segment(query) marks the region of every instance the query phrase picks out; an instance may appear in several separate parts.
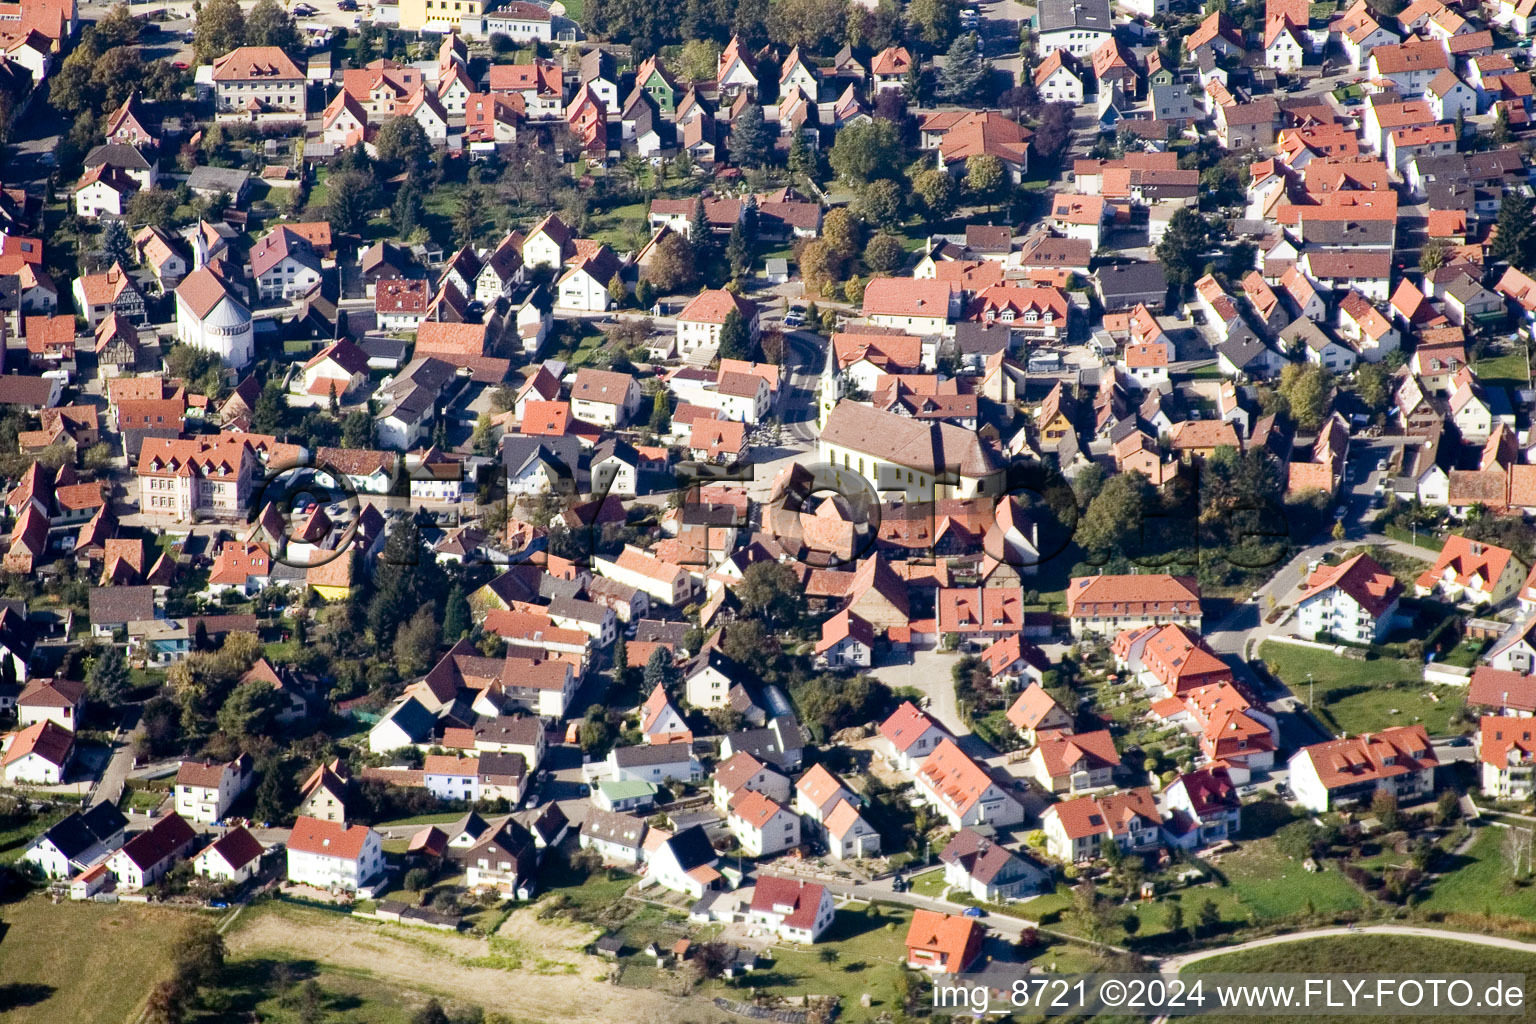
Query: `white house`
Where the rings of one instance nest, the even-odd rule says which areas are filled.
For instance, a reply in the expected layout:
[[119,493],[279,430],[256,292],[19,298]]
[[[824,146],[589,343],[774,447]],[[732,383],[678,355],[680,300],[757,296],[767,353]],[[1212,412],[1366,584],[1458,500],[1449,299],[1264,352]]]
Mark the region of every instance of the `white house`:
[[788,808],[755,790],[747,790],[738,794],[728,808],[726,825],[748,856],[759,857],[777,853],[800,845],[800,818]]
[[295,823],[287,847],[287,880],[294,883],[311,885],[321,889],[355,892],[375,877],[385,867],[380,835],[364,825],[347,826],[300,816]]
[[945,737],[917,770],[916,791],[955,828],[984,824],[999,827],[1020,823],[1024,817],[1024,809],[1018,800],[994,781],[984,768],[969,757],[950,739]]
[[0,779],[10,786],[25,784],[42,785],[56,785],[63,782],[74,751],[74,733],[50,720],[42,720],[10,735],[0,755]]
[[112,803],[101,802],[84,811],[75,811],[50,827],[28,845],[21,859],[35,866],[48,879],[63,878],[103,861],[123,845],[127,820]]
[[1125,852],[1154,849],[1161,843],[1161,820],[1149,788],[1144,786],[1129,790],[1074,798],[1050,805],[1041,814],[1042,829],[1046,836],[1046,850],[1054,858],[1068,864],[1092,860],[1099,856],[1106,842],[1113,842]]
[[880,726],[880,735],[886,758],[899,770],[913,771],[950,735],[935,721],[909,701],[904,701]]
[[642,396],[638,382],[629,374],[586,367],[582,367],[577,373],[571,387],[571,412],[576,419],[604,427],[616,428],[626,425],[638,412]]
[[108,868],[116,879],[120,891],[135,891],[152,885],[167,873],[188,851],[196,840],[197,833],[178,814],[170,813],[156,820],[148,830],[138,833],[108,859]]
[[721,330],[730,313],[734,310],[743,322],[751,342],[756,342],[760,334],[760,319],[757,304],[742,298],[724,289],[706,289],[692,299],[676,318],[677,343],[679,351],[686,354],[700,348],[718,346]]
[[253,780],[253,764],[248,756],[242,755],[229,763],[220,764],[192,761],[181,761],[175,781],[175,811],[183,817],[201,823],[210,824],[222,820],[235,799],[248,788]]
[[259,868],[261,859],[265,851],[261,843],[244,826],[237,826],[202,851],[193,860],[193,870],[198,876],[225,883],[239,884],[253,876]]
[[834,920],[834,906],[831,894],[824,886],[802,880],[763,876],[756,883],[747,916],[748,923],[768,928],[781,940],[813,944]]
[[1438,758],[1422,725],[1394,727],[1374,734],[1363,734],[1303,747],[1289,761],[1290,788],[1298,805],[1317,813],[1325,813],[1343,801],[1369,804],[1378,790],[1391,793],[1404,802],[1432,795]]
[[1309,639],[1323,633],[1350,643],[1369,644],[1382,642],[1391,630],[1403,588],[1394,576],[1368,555],[1362,554],[1335,565],[1318,566],[1308,577],[1296,613],[1297,628],[1300,635]]
[[1477,750],[1484,793],[1502,800],[1528,801],[1533,794],[1533,781],[1536,777],[1536,718],[1499,715],[1486,715],[1481,718],[1477,735]]

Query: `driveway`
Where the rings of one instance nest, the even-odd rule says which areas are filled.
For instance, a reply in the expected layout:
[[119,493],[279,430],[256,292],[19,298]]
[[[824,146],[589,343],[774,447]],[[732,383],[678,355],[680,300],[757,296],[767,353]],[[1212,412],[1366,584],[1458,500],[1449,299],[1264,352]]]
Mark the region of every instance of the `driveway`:
[[869,673],[893,688],[910,687],[924,694],[930,700],[925,710],[954,736],[963,750],[976,760],[987,760],[998,757],[998,752],[972,733],[962,720],[955,694],[952,670],[960,655],[933,649],[912,651],[908,656],[896,655],[894,659],[873,667]]

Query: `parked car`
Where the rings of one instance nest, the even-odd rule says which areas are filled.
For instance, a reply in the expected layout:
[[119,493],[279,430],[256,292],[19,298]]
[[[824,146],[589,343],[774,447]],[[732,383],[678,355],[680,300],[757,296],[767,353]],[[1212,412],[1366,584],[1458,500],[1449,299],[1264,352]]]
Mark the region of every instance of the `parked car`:
[[978,907],[968,907],[962,912],[964,917],[977,918],[981,918],[986,916],[986,911]]
[[791,328],[797,328],[803,326],[805,321],[802,315],[797,312],[789,312],[784,315],[783,322],[784,326]]

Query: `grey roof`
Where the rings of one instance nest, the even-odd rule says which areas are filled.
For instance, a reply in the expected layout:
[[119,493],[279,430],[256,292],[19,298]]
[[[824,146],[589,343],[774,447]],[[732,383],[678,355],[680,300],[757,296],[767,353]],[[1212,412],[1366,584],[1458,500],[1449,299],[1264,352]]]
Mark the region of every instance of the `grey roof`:
[[1166,290],[1168,281],[1161,265],[1149,262],[1133,262],[1101,266],[1095,273],[1100,292],[1105,296],[1147,293]]
[[691,747],[687,744],[644,744],[615,748],[612,753],[615,765],[621,768],[689,763],[691,756]]
[[88,596],[90,621],[95,625],[113,626],[130,622],[150,620],[154,618],[154,600],[152,586],[114,586],[92,588]]
[[1307,220],[1303,229],[1308,244],[1332,247],[1384,246],[1392,244],[1395,236],[1395,222],[1387,220]]
[[563,475],[567,475],[573,487],[578,485],[581,466],[581,448],[579,440],[573,435],[554,437],[533,437],[510,433],[502,438],[502,457],[510,479],[514,478],[536,460],[546,461]]
[[414,697],[410,697],[397,706],[394,710],[385,716],[384,721],[390,721],[415,741],[420,741],[430,735],[436,723],[436,717]]
[[1037,25],[1039,32],[1047,32],[1071,29],[1111,32],[1113,28],[1109,0],[1041,0],[1038,8]]
[[95,805],[85,812],[74,812],[47,830],[40,838],[49,842],[65,857],[72,860],[87,852],[93,846],[103,843],[126,828],[127,820],[112,804],[103,802]]
[[1256,338],[1249,335],[1243,335],[1231,339],[1218,347],[1218,352],[1239,370],[1243,370],[1265,356],[1266,346]]
[[1007,327],[967,320],[955,323],[954,343],[959,353],[967,355],[991,355],[999,351],[1005,351],[1010,346],[1011,332]]
[[228,192],[231,196],[238,195],[245,188],[251,177],[250,172],[245,170],[204,166],[198,166],[192,171],[187,180],[188,187],[195,191],[199,190]]
[[102,165],[133,170],[148,170],[151,166],[142,153],[133,145],[122,143],[109,143],[94,147],[85,158],[84,165],[87,169]]
[[1334,341],[1325,331],[1312,320],[1304,318],[1295,321],[1280,333],[1280,340],[1288,345],[1299,341],[1307,347],[1320,352]]

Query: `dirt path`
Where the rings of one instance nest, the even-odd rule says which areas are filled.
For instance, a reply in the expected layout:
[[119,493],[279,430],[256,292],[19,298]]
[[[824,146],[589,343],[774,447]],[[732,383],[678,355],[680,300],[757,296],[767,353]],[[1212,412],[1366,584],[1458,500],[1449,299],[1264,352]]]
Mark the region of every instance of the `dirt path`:
[[515,946],[494,949],[487,940],[420,929],[378,926],[328,913],[285,910],[247,914],[226,938],[233,957],[280,952],[314,960],[346,972],[362,972],[406,988],[460,1002],[470,1002],[529,1021],[652,1024],[670,1024],[680,1019],[703,1022],[723,1020],[723,1015],[704,998],[680,999],[659,991],[619,987],[606,981],[610,966],[584,953],[539,945],[544,936],[514,936]]
[[1322,938],[1349,937],[1360,935],[1398,935],[1472,944],[1525,953],[1536,954],[1536,944],[1508,938],[1424,927],[1391,925],[1367,925],[1353,928],[1332,927],[1315,929],[1266,937],[1243,943],[1164,958],[1157,967],[1163,973],[1178,973],[1186,966],[1200,961],[1260,947]]

